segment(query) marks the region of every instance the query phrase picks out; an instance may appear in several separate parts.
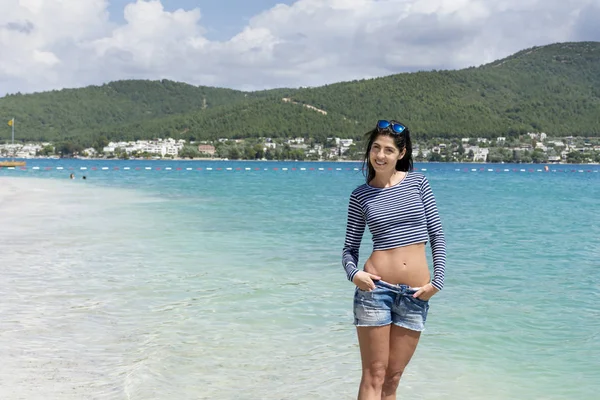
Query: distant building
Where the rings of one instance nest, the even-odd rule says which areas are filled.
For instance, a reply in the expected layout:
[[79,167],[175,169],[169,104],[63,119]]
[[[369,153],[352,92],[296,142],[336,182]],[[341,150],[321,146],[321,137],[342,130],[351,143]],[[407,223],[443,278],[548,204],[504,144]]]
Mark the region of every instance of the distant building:
[[177,156],[178,152],[184,147],[185,140],[174,141],[176,140],[169,138],[167,139],[159,139],[150,141],[148,140],[140,140],[136,142],[110,142],[107,146],[103,148],[103,153],[114,153],[118,150],[129,154],[137,152],[140,153],[145,153],[154,154],[162,156],[168,155],[171,156]]
[[304,138],[298,137],[300,138],[288,139],[287,142],[289,144],[304,144]]
[[478,162],[485,162],[489,153],[489,149],[487,148],[479,148],[474,152],[473,161]]
[[198,150],[200,153],[204,153],[209,155],[212,156],[215,154],[216,150],[214,146],[209,144],[201,144],[199,145],[198,146]]
[[548,162],[551,163],[560,163],[561,159],[561,156],[549,156],[548,158]]
[[82,155],[89,157],[92,157],[96,155],[97,153],[96,149],[95,149],[92,147],[91,147],[83,150]]

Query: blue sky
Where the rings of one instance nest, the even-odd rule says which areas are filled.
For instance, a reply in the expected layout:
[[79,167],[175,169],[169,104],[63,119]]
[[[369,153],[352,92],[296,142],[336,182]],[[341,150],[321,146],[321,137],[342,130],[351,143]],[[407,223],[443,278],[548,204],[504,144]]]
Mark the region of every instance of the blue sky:
[[[271,8],[277,4],[292,4],[295,0],[180,0],[162,0],[163,7],[167,11],[174,11],[178,9],[190,10],[195,8],[199,8],[202,14],[201,25],[207,30],[205,35],[208,39],[221,41],[229,39],[241,31],[251,17]],[[123,12],[125,6],[129,3],[135,2],[135,0],[109,0],[109,11],[111,20],[118,23],[124,23]]]
[[[560,42],[600,41],[600,0],[594,0],[216,0],[0,0],[0,10],[11,9],[0,23],[0,54],[11,56],[0,57],[0,95],[95,85],[123,79],[166,79],[198,85],[254,90],[282,87],[314,86],[423,70],[457,69],[489,63],[527,48]],[[125,6],[128,18],[124,18]]]

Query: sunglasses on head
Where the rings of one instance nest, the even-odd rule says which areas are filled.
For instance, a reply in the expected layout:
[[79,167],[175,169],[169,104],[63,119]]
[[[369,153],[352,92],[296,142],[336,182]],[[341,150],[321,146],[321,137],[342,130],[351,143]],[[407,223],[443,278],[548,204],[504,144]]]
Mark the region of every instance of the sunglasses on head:
[[397,123],[398,122],[383,120],[379,120],[377,124],[377,129],[381,131],[382,130],[390,129],[393,134],[400,134],[407,128],[401,124]]

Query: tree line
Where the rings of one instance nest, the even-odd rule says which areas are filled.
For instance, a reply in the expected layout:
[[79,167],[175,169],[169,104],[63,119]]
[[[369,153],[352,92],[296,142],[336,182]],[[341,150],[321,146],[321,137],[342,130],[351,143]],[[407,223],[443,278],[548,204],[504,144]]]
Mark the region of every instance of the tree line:
[[[398,74],[380,78],[338,83],[315,88],[281,89],[245,92],[228,89],[192,85],[166,80],[157,81],[139,80],[116,81],[103,85],[30,94],[13,94],[0,98],[0,115],[7,120],[16,117],[16,141],[51,141],[65,146],[92,147],[104,140],[138,140],[170,137],[189,140],[214,140],[218,138],[311,137],[323,142],[332,137],[360,139],[381,117],[398,119],[408,125],[417,139],[471,137],[517,137],[528,132],[545,132],[551,136],[600,136],[600,42],[581,42],[556,44],[525,50],[507,58],[483,66],[454,71],[434,71]],[[0,141],[10,140],[10,127],[0,130]],[[321,109],[324,113],[309,109],[308,105]],[[291,98],[296,103],[284,102],[283,98]]]

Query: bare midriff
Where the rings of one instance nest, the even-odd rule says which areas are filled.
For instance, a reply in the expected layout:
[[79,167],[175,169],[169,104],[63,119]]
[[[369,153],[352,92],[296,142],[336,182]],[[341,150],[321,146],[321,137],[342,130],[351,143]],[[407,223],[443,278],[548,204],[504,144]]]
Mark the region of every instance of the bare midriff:
[[430,274],[427,262],[425,248],[425,242],[386,250],[380,250],[374,251],[365,263],[364,268],[365,271],[378,276],[384,281],[393,284],[404,284],[413,287],[421,287],[430,282]]

